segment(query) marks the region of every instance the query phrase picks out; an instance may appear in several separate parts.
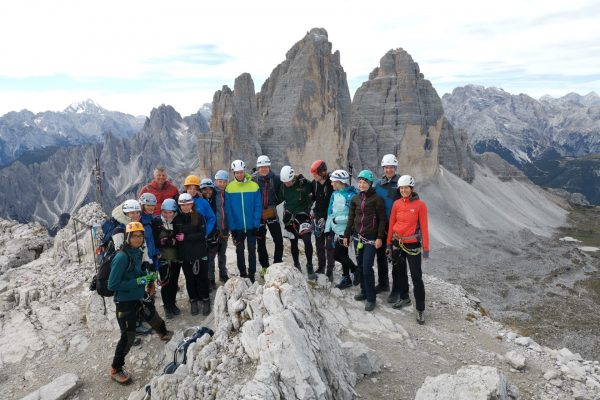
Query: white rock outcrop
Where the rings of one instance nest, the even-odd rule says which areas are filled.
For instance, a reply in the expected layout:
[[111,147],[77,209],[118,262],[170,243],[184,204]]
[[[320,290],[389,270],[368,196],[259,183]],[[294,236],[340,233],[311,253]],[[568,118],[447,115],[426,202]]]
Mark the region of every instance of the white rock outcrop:
[[16,221],[10,220],[0,220],[0,243],[3,243],[0,247],[0,276],[10,269],[15,268],[28,263],[40,257],[42,252],[50,247],[52,242],[47,230],[38,223],[21,224]]

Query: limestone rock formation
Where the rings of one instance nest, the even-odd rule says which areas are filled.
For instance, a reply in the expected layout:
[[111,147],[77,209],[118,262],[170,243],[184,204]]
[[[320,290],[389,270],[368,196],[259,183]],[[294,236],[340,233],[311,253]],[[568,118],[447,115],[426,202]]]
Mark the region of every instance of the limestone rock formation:
[[10,268],[15,268],[28,263],[36,259],[41,255],[42,251],[50,247],[51,243],[51,239],[48,234],[47,230],[38,223],[20,224],[18,222],[10,220],[0,220],[0,241],[3,245],[0,251],[0,276]]
[[466,141],[462,134],[455,132],[445,117],[440,99],[429,81],[425,79],[418,66],[404,49],[395,49],[387,52],[380,61],[380,66],[374,69],[369,76],[369,80],[356,91],[352,104],[351,142],[348,156],[355,169],[369,169],[378,173],[381,169],[379,162],[384,154],[391,153],[398,156],[400,173],[408,173],[420,180],[428,179],[438,173],[439,163],[463,179],[469,180],[473,179],[473,170],[467,150]]
[[210,127],[211,131],[200,139],[201,157],[201,171],[214,171],[228,165],[229,160],[243,158],[249,167],[253,167],[257,156],[261,152],[270,156],[273,166],[276,171],[285,164],[291,164],[299,172],[308,173],[308,166],[316,159],[323,159],[332,166],[345,166],[349,140],[348,129],[350,121],[351,101],[345,72],[341,66],[339,51],[332,53],[332,46],[324,29],[314,28],[289,50],[284,61],[276,67],[262,86],[261,90],[255,97],[253,82],[248,74],[243,74],[236,79],[234,91],[225,86],[222,90],[215,93]]
[[171,375],[164,375],[152,381],[152,395],[158,398],[254,399],[355,399],[354,385],[357,377],[347,363],[345,353],[328,321],[319,311],[309,288],[302,274],[288,264],[274,264],[269,269],[263,286],[256,284],[250,286],[248,279],[232,278],[216,293],[214,310],[215,334],[211,339],[207,334],[189,348],[187,354],[188,362]]

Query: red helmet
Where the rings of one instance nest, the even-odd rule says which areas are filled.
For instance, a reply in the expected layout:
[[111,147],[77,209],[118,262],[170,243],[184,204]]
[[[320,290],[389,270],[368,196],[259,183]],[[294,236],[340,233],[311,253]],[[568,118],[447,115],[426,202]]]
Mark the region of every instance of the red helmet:
[[321,160],[317,160],[312,163],[311,168],[310,170],[311,174],[318,174],[327,170],[327,167],[325,162]]

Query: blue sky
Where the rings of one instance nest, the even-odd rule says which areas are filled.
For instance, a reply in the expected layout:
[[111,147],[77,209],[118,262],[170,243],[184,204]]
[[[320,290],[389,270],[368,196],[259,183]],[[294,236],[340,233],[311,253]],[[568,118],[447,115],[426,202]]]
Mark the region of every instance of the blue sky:
[[183,116],[193,113],[203,104],[212,100],[214,92],[226,84],[231,87],[235,78],[244,72],[251,73],[257,91],[276,65],[284,60],[287,50],[313,27],[326,28],[334,50],[339,50],[352,95],[389,49],[401,47],[410,53],[440,95],[469,83],[502,88],[512,93],[526,93],[536,98],[546,94],[561,96],[572,91],[583,94],[600,89],[600,3],[596,1],[516,1],[488,2],[455,0],[451,2],[424,0],[419,2],[385,1],[376,2],[307,0],[293,5],[275,1],[246,2],[227,0],[216,2],[185,1],[161,2],[152,0],[119,2],[111,0],[101,2],[61,0],[55,2],[22,0],[18,2],[3,2],[0,6],[0,53],[0,113],[26,108],[32,111],[61,110],[73,102],[91,98],[106,108],[146,116],[152,108],[163,103],[173,105]]

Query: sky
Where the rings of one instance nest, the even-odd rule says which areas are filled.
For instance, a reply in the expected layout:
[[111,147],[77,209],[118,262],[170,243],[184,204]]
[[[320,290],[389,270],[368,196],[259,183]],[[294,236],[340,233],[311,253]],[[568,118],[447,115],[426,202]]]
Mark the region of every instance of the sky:
[[224,85],[232,86],[235,78],[245,72],[251,73],[257,92],[276,66],[285,60],[285,53],[313,27],[325,28],[334,51],[339,50],[352,95],[378,64],[381,57],[390,49],[403,48],[412,56],[440,96],[466,84],[500,87],[513,94],[524,93],[537,98],[546,94],[559,97],[570,92],[585,94],[594,91],[600,94],[600,3],[596,0],[574,0],[430,1],[305,0],[301,2],[265,1],[154,1],[21,0],[0,2],[0,114],[27,109],[34,112],[63,110],[71,103],[91,98],[106,109],[148,116],[151,109],[164,103],[171,105],[183,115],[193,114]]

